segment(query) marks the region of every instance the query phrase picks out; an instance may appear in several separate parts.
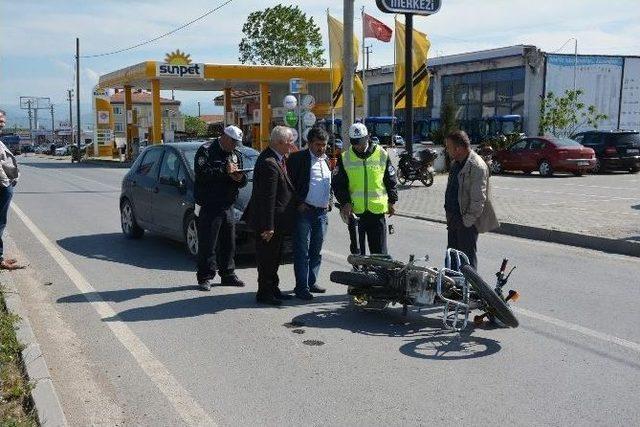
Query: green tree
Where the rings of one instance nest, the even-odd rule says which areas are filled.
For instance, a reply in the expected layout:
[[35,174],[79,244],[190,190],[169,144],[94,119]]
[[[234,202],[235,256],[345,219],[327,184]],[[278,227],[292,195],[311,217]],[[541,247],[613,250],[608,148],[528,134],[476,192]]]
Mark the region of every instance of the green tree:
[[185,116],[185,132],[190,135],[193,136],[203,137],[207,135],[207,124],[202,120],[198,117],[190,116]]
[[248,17],[242,29],[244,36],[239,45],[239,59],[241,63],[282,66],[324,66],[326,62],[323,56],[324,52],[320,30],[314,21],[313,17],[309,18],[296,6],[284,6],[280,5],[260,11],[252,12]]
[[553,92],[549,92],[543,99],[541,105],[541,118],[539,128],[540,134],[550,133],[557,137],[569,137],[574,134],[582,127],[586,125],[593,128],[597,129],[599,122],[608,118],[608,116],[600,113],[594,105],[588,106],[579,100],[584,92],[581,90],[566,90],[563,97],[556,96]]

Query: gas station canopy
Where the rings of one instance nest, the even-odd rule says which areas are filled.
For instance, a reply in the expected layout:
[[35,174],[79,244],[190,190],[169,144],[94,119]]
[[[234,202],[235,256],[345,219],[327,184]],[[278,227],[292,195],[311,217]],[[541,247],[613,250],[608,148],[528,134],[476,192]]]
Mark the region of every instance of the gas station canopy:
[[[96,89],[125,89],[125,110],[131,111],[131,89],[136,88],[149,89],[152,94],[153,125],[150,129],[151,143],[162,143],[162,127],[160,103],[160,90],[197,91],[225,91],[225,112],[231,111],[231,90],[260,90],[260,147],[266,146],[269,137],[271,118],[271,109],[269,98],[270,86],[279,87],[286,86],[291,79],[301,79],[318,89],[330,99],[330,82],[331,72],[330,68],[253,65],[231,65],[191,63],[189,56],[177,51],[167,55],[165,62],[147,61],[118,70],[101,76]],[[127,123],[127,141],[133,138],[128,129],[132,123]]]

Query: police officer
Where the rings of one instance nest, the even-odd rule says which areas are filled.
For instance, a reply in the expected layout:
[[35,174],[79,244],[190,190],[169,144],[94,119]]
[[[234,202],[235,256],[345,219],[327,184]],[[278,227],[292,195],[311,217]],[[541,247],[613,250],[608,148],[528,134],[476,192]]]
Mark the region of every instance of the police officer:
[[[367,128],[361,123],[355,123],[349,128],[350,148],[340,156],[334,174],[332,185],[336,198],[341,206],[341,215],[345,218],[351,218],[353,213],[357,216],[360,239],[363,243],[365,235],[371,254],[387,254],[387,231],[385,214],[392,216],[395,212],[394,204],[398,201],[396,172],[386,151],[381,147],[370,142]],[[355,236],[351,232],[351,253],[357,245],[354,241]],[[365,253],[364,244],[361,244],[359,249],[361,254]]]
[[234,272],[235,240],[235,219],[232,206],[238,196],[239,188],[246,186],[247,178],[242,170],[241,155],[235,148],[241,145],[243,134],[237,126],[227,126],[222,136],[216,140],[203,144],[198,150],[195,157],[195,182],[194,195],[196,208],[198,235],[197,278],[201,290],[210,291],[217,270],[221,278],[221,286],[245,286]]

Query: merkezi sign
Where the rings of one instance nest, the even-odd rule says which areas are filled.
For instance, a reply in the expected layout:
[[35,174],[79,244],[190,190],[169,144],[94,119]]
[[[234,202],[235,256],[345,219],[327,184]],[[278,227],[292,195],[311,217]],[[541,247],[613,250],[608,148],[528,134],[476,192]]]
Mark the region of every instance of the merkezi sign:
[[204,78],[204,64],[194,64],[180,65],[164,63],[158,63],[157,66],[157,73],[156,73],[158,77],[167,77],[190,78]]
[[400,13],[409,14],[430,15],[438,12],[441,6],[441,0],[376,0],[377,5],[380,10],[387,13]]

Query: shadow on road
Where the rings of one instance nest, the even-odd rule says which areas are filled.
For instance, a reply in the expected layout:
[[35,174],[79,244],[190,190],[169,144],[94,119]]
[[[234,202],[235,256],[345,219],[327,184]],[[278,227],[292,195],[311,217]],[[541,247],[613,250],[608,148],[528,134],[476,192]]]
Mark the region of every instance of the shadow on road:
[[133,288],[108,291],[95,292],[83,294],[83,293],[66,296],[58,299],[57,303],[85,303],[95,301],[104,301],[117,303],[131,300],[150,295],[155,295],[199,290],[198,286],[194,285],[188,285],[186,286],[163,287],[149,288]]
[[[104,319],[106,321],[117,321],[130,322],[163,320],[195,317],[214,314],[228,310],[246,309],[265,310],[279,310],[296,305],[304,304],[295,300],[278,307],[274,307],[258,305],[255,300],[256,292],[241,292],[243,293],[216,294],[173,301],[150,306],[133,308],[121,312],[115,317]],[[318,296],[312,304],[304,303],[308,307],[316,304],[331,303],[344,299],[344,295]],[[194,287],[186,286],[182,287],[167,288],[171,292],[191,289]],[[110,292],[100,292],[101,297],[105,294],[109,296]],[[121,297],[118,291],[113,291],[116,297]],[[156,288],[150,288],[146,291],[155,292]],[[76,299],[76,295],[65,298]],[[220,288],[214,287],[214,292]],[[145,292],[142,288],[139,292]]]
[[400,310],[387,309],[380,311],[367,311],[345,306],[330,308],[303,314],[292,319],[291,323],[305,327],[329,329],[343,329],[360,334],[374,336],[382,336],[396,338],[404,338],[405,344],[400,346],[399,351],[404,355],[421,359],[444,360],[457,360],[470,359],[487,356],[501,351],[501,345],[497,341],[487,338],[470,336],[472,330],[466,330],[459,334],[453,333],[442,329],[442,321],[438,318],[424,316],[430,314],[442,313],[440,308],[427,309],[419,313],[410,312],[407,317],[403,316]]
[[57,241],[58,245],[68,251],[89,258],[135,266],[147,269],[182,271],[195,271],[195,262],[189,258],[182,246],[159,236],[150,235],[138,240],[128,239],[120,233],[106,233],[100,234],[68,237]]
[[632,205],[631,208],[635,210],[640,210],[640,204],[636,205]]

